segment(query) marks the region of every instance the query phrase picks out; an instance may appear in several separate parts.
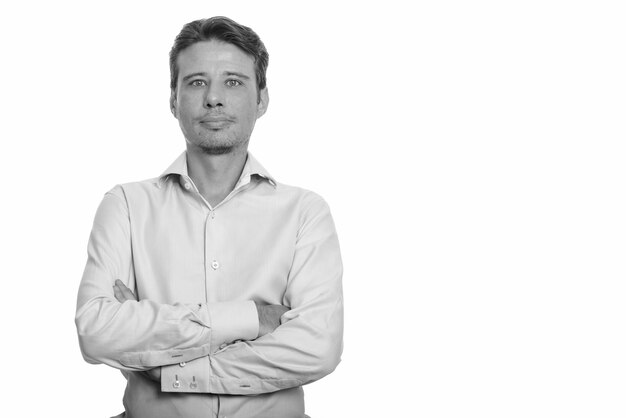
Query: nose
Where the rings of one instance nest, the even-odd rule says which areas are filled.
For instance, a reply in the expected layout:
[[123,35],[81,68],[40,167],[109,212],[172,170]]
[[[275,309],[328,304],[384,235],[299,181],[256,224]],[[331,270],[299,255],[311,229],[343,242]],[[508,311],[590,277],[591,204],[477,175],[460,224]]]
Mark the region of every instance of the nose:
[[204,104],[205,108],[209,108],[222,107],[223,105],[223,92],[219,85],[219,83],[211,82],[206,89],[206,93],[204,99]]

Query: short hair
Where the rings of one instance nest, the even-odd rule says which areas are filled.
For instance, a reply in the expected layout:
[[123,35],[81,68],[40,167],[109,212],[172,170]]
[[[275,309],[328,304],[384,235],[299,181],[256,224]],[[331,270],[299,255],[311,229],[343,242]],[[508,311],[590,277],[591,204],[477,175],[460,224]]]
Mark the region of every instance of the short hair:
[[223,16],[218,16],[194,21],[184,25],[180,32],[176,37],[169,56],[171,79],[171,90],[176,91],[179,71],[177,64],[177,58],[182,51],[196,43],[216,39],[236,46],[254,59],[256,82],[259,96],[261,90],[266,87],[266,72],[269,60],[269,55],[263,43],[259,37],[252,29]]

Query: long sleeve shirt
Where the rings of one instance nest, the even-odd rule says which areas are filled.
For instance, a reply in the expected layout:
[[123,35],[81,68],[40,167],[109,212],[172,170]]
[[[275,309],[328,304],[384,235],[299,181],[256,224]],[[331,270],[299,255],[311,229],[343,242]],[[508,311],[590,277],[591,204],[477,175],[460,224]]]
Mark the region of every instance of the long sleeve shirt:
[[[218,205],[211,207],[201,195],[188,174],[186,155],[184,151],[160,177],[116,186],[105,195],[97,211],[88,245],[88,258],[78,293],[76,323],[81,350],[86,362],[106,364],[121,370],[128,382],[123,401],[127,418],[218,417],[304,417],[303,385],[319,379],[334,370],[340,360],[343,328],[342,267],[338,241],[330,211],[324,200],[315,193],[279,183],[249,154],[241,175],[233,191]],[[290,308],[275,331],[258,338],[259,326],[255,302],[284,305]],[[120,303],[114,298],[113,285],[118,278],[134,292],[138,300]],[[161,371],[160,383],[151,379],[144,372],[159,367]]]

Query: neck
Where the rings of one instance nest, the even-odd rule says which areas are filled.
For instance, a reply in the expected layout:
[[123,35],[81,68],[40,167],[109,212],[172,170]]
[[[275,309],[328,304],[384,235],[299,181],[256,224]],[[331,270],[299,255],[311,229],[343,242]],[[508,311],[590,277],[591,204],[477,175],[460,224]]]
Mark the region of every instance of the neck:
[[230,153],[218,155],[212,155],[202,152],[202,150],[188,143],[187,146],[187,160],[188,174],[198,189],[200,193],[209,203],[213,207],[227,197],[234,188],[241,174],[247,158],[247,149],[235,149]]

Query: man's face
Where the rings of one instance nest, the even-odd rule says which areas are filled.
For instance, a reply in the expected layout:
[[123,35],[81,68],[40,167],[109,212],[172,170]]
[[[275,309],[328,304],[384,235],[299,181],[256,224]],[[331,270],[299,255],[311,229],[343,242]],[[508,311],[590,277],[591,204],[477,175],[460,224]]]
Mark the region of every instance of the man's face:
[[196,43],[182,51],[177,58],[178,71],[177,89],[171,96],[171,111],[178,120],[189,147],[195,147],[208,154],[223,154],[238,150],[245,150],[257,118],[264,114],[268,103],[267,89],[263,89],[258,95],[255,76],[254,60],[236,46],[216,40]]

